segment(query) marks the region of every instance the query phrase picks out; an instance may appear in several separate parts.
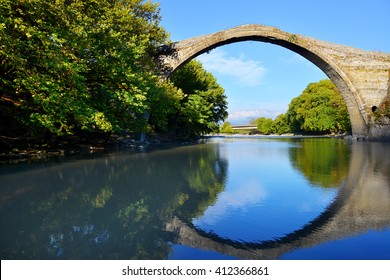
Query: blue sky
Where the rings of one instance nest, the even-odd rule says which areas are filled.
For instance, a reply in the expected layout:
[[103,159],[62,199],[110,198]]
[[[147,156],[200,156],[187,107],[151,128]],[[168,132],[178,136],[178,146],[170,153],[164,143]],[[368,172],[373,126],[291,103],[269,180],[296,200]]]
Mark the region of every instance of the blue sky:
[[[295,0],[291,1],[271,0],[156,0],[160,4],[162,19],[161,24],[170,34],[171,41],[177,41],[222,30],[244,24],[259,24],[273,26],[290,33],[308,36],[313,38],[350,46],[366,50],[380,51],[390,53],[390,0],[372,0],[368,1],[356,0],[315,0]],[[272,118],[286,111],[291,99],[299,95],[309,83],[314,82],[327,78],[325,74],[310,62],[298,55],[284,48],[270,44],[258,42],[240,42],[217,48],[209,53],[197,57],[203,64],[205,68],[217,78],[218,82],[225,90],[228,100],[229,121],[233,124],[242,124],[247,123],[252,119],[263,116]]]

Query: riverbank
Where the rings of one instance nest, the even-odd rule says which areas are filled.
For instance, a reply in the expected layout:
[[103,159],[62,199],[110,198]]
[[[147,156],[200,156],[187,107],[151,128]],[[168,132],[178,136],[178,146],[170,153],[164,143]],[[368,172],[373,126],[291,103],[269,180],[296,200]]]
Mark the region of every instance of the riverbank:
[[0,163],[16,163],[26,161],[36,161],[45,160],[51,158],[66,156],[106,152],[111,150],[134,149],[149,146],[181,145],[194,144],[198,143],[205,139],[216,138],[286,138],[334,138],[350,140],[351,136],[349,135],[303,135],[285,134],[281,135],[239,134],[210,134],[191,139],[179,139],[155,137],[147,137],[145,141],[139,141],[130,135],[111,135],[107,141],[96,141],[92,144],[88,144],[75,142],[70,144],[68,143],[60,143],[55,146],[41,145],[30,146],[26,145],[25,147],[21,146],[12,149],[8,151],[4,151],[0,152]]
[[42,145],[32,145],[28,144],[19,146],[5,151],[0,151],[0,163],[16,163],[28,161],[39,161],[58,157],[96,153],[100,153],[115,150],[125,150],[143,148],[147,146],[183,145],[199,143],[199,141],[202,137],[191,139],[173,139],[154,137],[147,137],[145,141],[136,140],[136,138],[130,135],[112,135],[104,141],[97,140],[90,144],[76,141],[71,143],[64,141],[52,146],[46,144]]

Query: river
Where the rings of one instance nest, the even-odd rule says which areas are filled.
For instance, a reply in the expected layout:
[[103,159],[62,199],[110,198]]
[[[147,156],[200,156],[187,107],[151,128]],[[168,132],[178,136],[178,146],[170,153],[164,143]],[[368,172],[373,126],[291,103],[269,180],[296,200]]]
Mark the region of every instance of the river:
[[0,183],[1,259],[306,259],[390,259],[390,143],[372,142],[348,142],[341,139],[317,138],[225,138],[210,138],[201,144],[152,147],[139,147],[134,149],[69,156],[36,162],[0,164]]

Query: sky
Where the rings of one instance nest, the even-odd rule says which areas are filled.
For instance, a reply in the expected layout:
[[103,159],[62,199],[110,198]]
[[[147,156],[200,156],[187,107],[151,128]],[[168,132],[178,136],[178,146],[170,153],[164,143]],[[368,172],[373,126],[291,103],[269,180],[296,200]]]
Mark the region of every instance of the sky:
[[[390,53],[390,0],[384,0],[315,0],[155,0],[160,4],[161,24],[170,35],[170,39],[175,42],[193,37],[212,33],[244,24],[258,24],[276,27],[286,32],[371,51],[378,51]],[[278,115],[287,111],[288,105],[293,98],[299,96],[309,83],[328,78],[319,68],[298,54],[279,46],[267,43],[247,41],[218,47],[207,54],[201,55],[195,58],[202,62],[205,69],[213,74],[224,89],[228,101],[229,123],[234,124],[248,124],[251,120],[261,117],[274,118]]]

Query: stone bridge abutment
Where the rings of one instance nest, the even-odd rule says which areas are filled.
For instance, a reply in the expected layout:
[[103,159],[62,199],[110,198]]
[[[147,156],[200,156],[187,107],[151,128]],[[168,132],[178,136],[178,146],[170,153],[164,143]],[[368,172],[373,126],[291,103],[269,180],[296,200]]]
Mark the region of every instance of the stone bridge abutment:
[[341,93],[349,111],[352,127],[352,133],[355,138],[372,139],[390,139],[390,54],[378,52],[370,52],[346,46],[331,43],[296,34],[285,32],[273,27],[251,24],[236,27],[207,35],[200,36],[176,42],[168,46],[161,47],[157,59],[165,76],[168,76],[182,65],[199,55],[220,46],[243,41],[257,41],[279,45],[301,55],[321,69],[337,87]]

